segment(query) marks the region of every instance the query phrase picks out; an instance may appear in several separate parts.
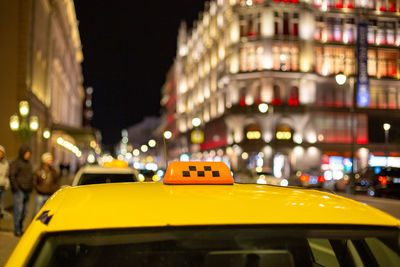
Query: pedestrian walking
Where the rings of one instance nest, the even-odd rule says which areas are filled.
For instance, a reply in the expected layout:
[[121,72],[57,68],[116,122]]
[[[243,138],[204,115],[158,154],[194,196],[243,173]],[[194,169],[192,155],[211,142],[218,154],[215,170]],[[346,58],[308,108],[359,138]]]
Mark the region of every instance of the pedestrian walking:
[[4,214],[4,198],[6,190],[8,190],[9,186],[9,177],[8,179],[9,171],[9,164],[6,158],[5,159],[5,154],[6,152],[4,147],[0,145],[0,218],[3,218]]
[[36,195],[34,213],[34,217],[38,213],[41,208],[50,196],[59,189],[60,185],[60,180],[61,178],[59,174],[52,165],[53,163],[53,158],[51,153],[45,152],[41,157],[41,165],[39,169],[35,172],[34,177],[34,187],[37,193]]
[[14,233],[17,237],[22,235],[22,227],[24,218],[26,217],[27,207],[29,200],[30,193],[32,192],[33,186],[33,173],[32,166],[30,162],[31,152],[30,148],[27,146],[22,146],[19,151],[19,155],[17,159],[11,163],[10,168],[10,178],[11,188],[13,195],[14,226]]

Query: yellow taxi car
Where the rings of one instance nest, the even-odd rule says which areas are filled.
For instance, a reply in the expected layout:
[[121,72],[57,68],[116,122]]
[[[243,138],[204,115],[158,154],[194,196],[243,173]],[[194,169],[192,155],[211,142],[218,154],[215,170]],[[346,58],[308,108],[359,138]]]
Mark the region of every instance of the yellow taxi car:
[[43,207],[22,237],[5,266],[399,266],[400,260],[399,238],[400,234],[400,221],[376,209],[340,196],[311,189],[250,184],[235,184],[227,166],[223,163],[195,162],[171,162],[162,183],[121,183],[66,187],[55,193]]

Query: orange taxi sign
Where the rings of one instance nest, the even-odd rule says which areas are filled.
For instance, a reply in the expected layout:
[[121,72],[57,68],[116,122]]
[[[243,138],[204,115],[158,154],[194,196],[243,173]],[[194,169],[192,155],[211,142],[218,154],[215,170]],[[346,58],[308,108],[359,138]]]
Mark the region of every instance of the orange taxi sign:
[[221,162],[181,162],[175,161],[169,163],[166,173],[163,180],[163,184],[233,184],[234,180],[228,167],[225,163]]

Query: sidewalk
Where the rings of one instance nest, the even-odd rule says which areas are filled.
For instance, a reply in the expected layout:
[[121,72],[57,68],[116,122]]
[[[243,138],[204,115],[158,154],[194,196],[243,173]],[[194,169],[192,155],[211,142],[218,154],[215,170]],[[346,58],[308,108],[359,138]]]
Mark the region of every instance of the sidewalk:
[[6,232],[0,231],[0,266],[4,266],[14,248],[18,242],[19,241],[19,237],[15,237],[13,233],[14,232]]
[[[9,205],[4,213],[4,217],[0,219],[0,266],[4,266],[13,249],[19,241],[19,237],[15,237],[13,232],[14,228],[13,223],[13,218],[12,201],[12,197],[11,192],[7,192],[8,201]],[[33,191],[30,195],[30,197],[27,211],[27,215],[24,221],[23,226],[23,230],[24,232],[31,222],[33,218],[33,212],[36,193]],[[68,176],[61,177],[61,185],[71,185],[73,177],[73,173]]]

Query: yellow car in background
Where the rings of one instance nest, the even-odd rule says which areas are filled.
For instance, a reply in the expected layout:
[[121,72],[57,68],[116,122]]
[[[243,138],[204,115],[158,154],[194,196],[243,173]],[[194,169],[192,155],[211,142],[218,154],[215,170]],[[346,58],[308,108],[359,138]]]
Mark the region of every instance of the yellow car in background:
[[116,183],[64,188],[55,193],[43,207],[22,237],[5,266],[399,266],[400,260],[399,244],[400,230],[400,221],[376,209],[340,196],[310,189],[251,184],[235,184],[227,165],[217,162],[171,162],[161,183]]

